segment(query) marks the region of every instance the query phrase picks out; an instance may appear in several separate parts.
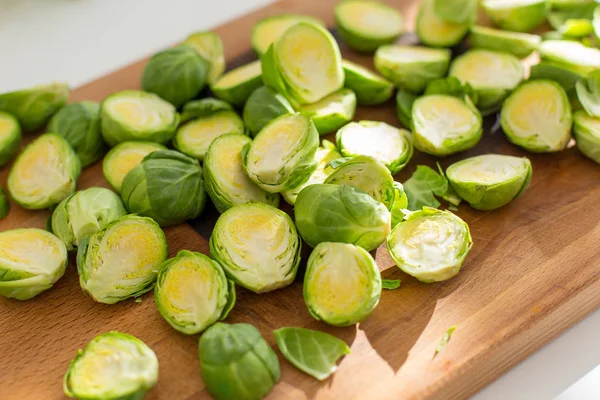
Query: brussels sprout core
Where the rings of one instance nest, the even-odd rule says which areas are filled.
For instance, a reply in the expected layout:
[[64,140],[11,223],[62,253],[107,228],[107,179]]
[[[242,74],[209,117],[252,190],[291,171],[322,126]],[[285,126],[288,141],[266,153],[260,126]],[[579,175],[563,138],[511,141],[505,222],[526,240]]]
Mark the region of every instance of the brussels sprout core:
[[447,21],[439,16],[436,12],[435,7],[436,0],[422,0],[417,17],[416,24],[416,32],[421,42],[428,46],[437,47],[451,47],[459,43],[469,30],[471,22],[467,21],[463,23],[458,23]]
[[546,0],[483,0],[481,3],[483,9],[494,25],[506,30],[523,32],[527,32],[535,28],[544,22],[546,15]]
[[317,102],[309,105],[301,106],[298,110],[312,119],[320,135],[327,134],[337,130],[352,120],[356,111],[357,101],[355,93],[349,89],[342,89]]
[[574,115],[574,134],[577,146],[581,152],[591,159],[600,164],[600,119],[589,116],[585,111],[579,110]]
[[268,51],[269,47],[281,37],[288,28],[300,22],[307,22],[319,25],[324,24],[319,20],[310,16],[285,14],[266,18],[261,20],[254,26],[252,34],[252,46],[256,53],[261,56]]
[[249,96],[262,85],[262,73],[261,62],[258,60],[232,70],[228,72],[213,84],[211,85],[211,89],[218,98],[240,107],[244,105]]
[[21,138],[21,129],[17,120],[13,115],[0,111],[0,167],[8,163],[18,150]]

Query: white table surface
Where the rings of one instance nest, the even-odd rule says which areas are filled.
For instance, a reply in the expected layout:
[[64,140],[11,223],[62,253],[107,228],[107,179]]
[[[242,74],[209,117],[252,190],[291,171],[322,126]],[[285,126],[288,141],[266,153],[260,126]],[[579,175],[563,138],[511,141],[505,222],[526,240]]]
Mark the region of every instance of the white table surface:
[[[52,81],[66,81],[75,87],[146,56],[183,38],[192,31],[208,29],[271,2],[270,0],[16,0],[0,0],[0,92]],[[598,310],[473,397],[472,400],[595,400],[600,399],[600,348],[598,340],[600,329],[600,310]]]

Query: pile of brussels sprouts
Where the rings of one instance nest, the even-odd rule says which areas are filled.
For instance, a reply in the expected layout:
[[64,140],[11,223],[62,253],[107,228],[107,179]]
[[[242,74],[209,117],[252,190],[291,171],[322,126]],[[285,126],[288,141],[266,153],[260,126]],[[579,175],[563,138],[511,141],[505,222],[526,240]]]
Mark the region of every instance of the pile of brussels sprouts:
[[[157,309],[169,325],[186,335],[200,334],[199,357],[205,385],[215,399],[261,399],[281,377],[278,357],[253,325],[221,323],[235,307],[237,285],[259,294],[287,287],[304,270],[303,294],[309,314],[333,326],[350,326],[365,320],[376,308],[383,289],[397,289],[401,282],[382,279],[372,252],[385,242],[393,262],[404,272],[423,282],[439,282],[455,277],[473,244],[467,223],[454,213],[462,199],[476,210],[495,210],[520,196],[529,185],[533,168],[528,158],[490,153],[460,160],[442,171],[420,164],[403,184],[393,178],[410,163],[414,150],[441,157],[472,149],[481,140],[483,117],[497,113],[507,140],[534,154],[565,150],[573,138],[583,154],[600,164],[600,25],[600,10],[592,0],[482,0],[481,6],[496,28],[476,26],[477,0],[422,0],[415,25],[421,46],[394,45],[404,30],[403,16],[396,10],[376,1],[344,0],[335,7],[336,30],[347,45],[358,52],[374,54],[374,71],[343,59],[337,42],[320,20],[307,16],[287,15],[264,18],[253,28],[251,44],[260,59],[226,72],[222,41],[214,32],[192,33],[182,44],[154,55],[147,64],[140,83],[143,90],[125,90],[109,95],[100,104],[88,101],[67,104],[70,90],[66,84],[55,83],[0,95],[0,166],[9,163],[19,150],[22,134],[47,129],[23,149],[11,165],[7,183],[8,194],[16,204],[31,210],[52,209],[47,230],[24,228],[0,232],[0,295],[25,301],[51,288],[66,271],[69,251],[75,252],[81,290],[97,302],[112,304],[153,291]],[[95,338],[73,360],[64,378],[65,394],[82,399],[140,399],[158,380],[158,357],[141,341],[124,333],[109,332]],[[338,359],[351,351],[343,341],[325,333],[286,326],[273,332],[281,353],[294,366],[321,381],[334,373]],[[210,238],[210,256],[185,249],[170,259],[163,228],[201,217],[209,198],[220,214]],[[357,106],[376,106],[390,101],[396,90],[397,115],[403,129],[379,121],[353,121]],[[109,186],[76,191],[81,170],[102,159],[102,171]],[[542,60],[531,68],[528,80],[522,59],[536,52]],[[527,33],[547,20],[554,30],[541,36]],[[0,187],[0,219],[9,213],[9,200]],[[452,49],[467,36],[472,48],[457,56]],[[312,248],[305,270],[300,268],[302,243]],[[279,209],[281,198],[294,208],[290,214]],[[335,132],[335,143],[320,137]],[[449,209],[439,209],[442,199]]]

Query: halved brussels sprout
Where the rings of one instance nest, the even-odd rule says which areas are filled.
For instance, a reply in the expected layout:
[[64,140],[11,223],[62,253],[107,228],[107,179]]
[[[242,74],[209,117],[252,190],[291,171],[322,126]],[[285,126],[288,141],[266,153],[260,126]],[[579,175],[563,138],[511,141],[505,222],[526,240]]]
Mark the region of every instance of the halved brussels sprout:
[[171,140],[179,123],[179,116],[174,106],[153,93],[133,90],[127,90],[114,93],[105,98],[101,105],[101,127],[102,135],[111,148],[121,142],[130,141],[148,141],[165,144]]
[[309,105],[300,106],[298,111],[312,119],[320,135],[324,135],[336,131],[354,118],[357,104],[357,99],[355,93],[349,89],[342,89],[337,91],[317,102]]
[[167,241],[164,233],[156,222],[152,219],[133,215],[127,215],[113,221],[104,228],[89,236],[85,236],[79,244],[77,256],[77,267],[79,274],[80,284],[84,292],[90,296],[96,301],[107,304],[113,304],[131,297],[137,297],[151,290],[154,285],[159,265],[167,259]]
[[438,156],[445,156],[470,149],[478,144],[482,136],[482,117],[475,107],[471,104],[469,99],[462,100],[456,97],[448,95],[428,95],[418,98],[414,103],[412,109],[412,121],[415,147],[422,152]]
[[403,126],[409,129],[412,129],[412,107],[418,96],[404,89],[400,89],[397,94],[396,99],[396,116]]
[[436,0],[422,0],[416,20],[416,33],[423,44],[434,47],[451,47],[457,45],[464,37],[467,33],[471,24],[471,20],[461,23],[457,23],[445,20],[438,15],[435,10],[435,4]]
[[489,17],[493,24],[505,30],[523,32],[527,32],[532,30],[540,25],[544,22],[546,15],[546,0],[482,0],[481,5],[485,13]]
[[537,49],[543,39],[538,35],[523,33],[504,31],[481,26],[473,26],[470,30],[471,47],[475,48],[479,48],[502,52],[510,53],[520,58],[524,58],[528,56]]
[[30,299],[53,286],[55,282],[63,276],[68,263],[67,250],[63,242],[53,234],[40,229],[28,228],[24,229],[6,230],[0,233],[0,272],[0,296],[24,300]]
[[199,118],[209,116],[219,111],[232,111],[233,107],[227,102],[219,99],[209,97],[192,101],[185,104],[181,112],[180,125],[182,125],[187,122]]
[[375,51],[379,46],[394,42],[404,31],[404,22],[401,13],[395,9],[380,2],[368,0],[347,0],[339,3],[335,8],[334,14],[338,31],[342,39],[352,48],[358,51],[367,52]]
[[236,204],[242,204],[250,202],[259,202],[271,205],[275,207],[279,205],[280,198],[279,194],[272,194],[263,190],[248,178],[243,169],[242,153],[243,147],[252,141],[249,137],[238,134],[227,134],[219,137],[213,141],[208,150],[204,160],[203,171],[206,190],[217,210],[222,213]]
[[460,218],[451,212],[423,206],[422,210],[410,213],[403,222],[399,223],[392,231],[387,240],[387,249],[392,259],[401,270],[423,282],[440,282],[451,278],[457,274],[464,260],[472,247],[472,241],[468,225]]
[[542,60],[546,60],[551,61],[568,69],[581,74],[587,74],[596,69],[600,69],[600,50],[595,48],[588,47],[579,42],[568,40],[546,40],[541,43],[539,47],[539,52]]
[[0,220],[1,220],[7,216],[10,210],[10,204],[8,199],[2,187],[0,187]]
[[72,360],[68,370],[65,375],[63,385],[65,394],[69,397],[90,400],[141,400],[146,392],[152,388],[157,382],[159,369],[158,360],[154,352],[144,343],[133,336],[115,331],[111,331],[98,336],[88,343],[84,350],[79,350],[77,356]]
[[11,114],[0,111],[0,167],[8,163],[18,150],[22,136],[20,127],[17,119]]
[[177,256],[166,261],[159,267],[157,281],[154,292],[156,305],[163,318],[175,329],[186,334],[198,334],[219,320],[224,319],[233,306],[235,299],[235,287],[229,284],[221,266],[204,254],[184,250],[179,252]]
[[14,163],[8,176],[7,187],[12,198],[21,206],[28,209],[45,209],[55,205],[74,192],[81,170],[80,160],[66,140],[58,134],[47,133],[40,136],[28,145],[18,157]]
[[65,138],[75,151],[79,158],[83,168],[95,162],[102,157],[106,150],[106,146],[102,137],[100,130],[100,107],[98,103],[89,101],[68,104],[62,108],[50,119],[47,129],[50,132],[57,133]]
[[261,56],[267,52],[270,46],[280,38],[288,28],[301,22],[307,22],[320,25],[323,25],[323,22],[316,18],[303,15],[285,14],[264,18],[255,25],[252,32],[252,47],[257,54]]
[[252,142],[245,146],[242,154],[244,165],[244,170],[251,180],[264,190],[270,193],[276,193],[293,189],[306,182],[318,166],[314,158],[319,144],[319,136],[316,128],[310,118],[300,114],[288,114],[277,118],[265,126]]
[[145,157],[142,162],[126,174],[122,187],[121,196],[128,211],[144,216],[150,217],[163,227],[174,225],[199,216],[204,209],[206,198],[201,168],[197,160],[172,150],[155,151]]
[[261,61],[257,60],[229,71],[211,85],[211,89],[215,96],[220,99],[226,101],[239,107],[243,106],[250,95],[257,89],[262,86],[262,74]]
[[582,153],[591,159],[600,164],[600,118],[595,118],[588,115],[585,111],[579,110],[574,115],[574,135],[577,146]]
[[471,207],[480,210],[494,210],[507,204],[522,194],[527,188],[530,182],[532,174],[532,168],[530,160],[525,157],[517,157],[495,154],[486,154],[465,159],[449,166],[445,172],[450,184],[460,197],[469,203]]
[[249,203],[235,206],[224,212],[217,221],[210,238],[210,251],[212,256],[223,268],[228,276],[240,285],[256,293],[262,293],[272,291],[289,285],[295,278],[300,260],[301,241],[291,218],[284,212],[274,207],[260,203]]
[[477,6],[480,0],[434,0],[434,12],[445,21],[457,23],[470,23],[477,19]]
[[588,74],[587,78],[578,80],[575,87],[578,100],[585,111],[591,116],[600,118],[600,70],[596,70]]
[[295,112],[292,106],[286,98],[269,87],[263,86],[254,91],[246,101],[243,112],[243,120],[245,125],[248,129],[252,136],[256,136],[268,123],[279,116]]
[[127,212],[119,196],[110,190],[102,187],[93,187],[88,189],[77,192],[66,198],[56,207],[51,217],[51,224],[52,232],[60,238],[65,244],[68,250],[72,250],[79,245],[84,236],[94,233],[103,228],[110,222],[127,214]]
[[342,155],[349,157],[360,155],[372,156],[382,162],[390,171],[394,175],[404,168],[411,159],[413,152],[413,145],[410,132],[403,129],[396,128],[383,122],[369,121],[361,121],[359,122],[351,122],[339,130],[336,135],[337,144]]
[[531,152],[554,152],[564,150],[571,138],[572,115],[568,97],[560,85],[554,81],[546,80],[532,80],[521,85],[506,99],[501,112],[501,125],[509,141]]
[[157,143],[149,142],[133,141],[135,142],[124,142],[119,144],[109,151],[103,160],[102,168],[104,177],[110,185],[114,188],[117,193],[120,193],[123,181],[127,173],[139,165],[146,156],[154,151],[167,150],[166,147]]
[[378,304],[382,289],[382,282],[378,267],[374,259],[365,249],[351,244],[341,243],[324,242],[315,247],[308,260],[304,283],[304,298],[309,311],[314,318],[335,326],[350,326],[362,321],[369,316]]
[[362,66],[343,59],[342,64],[345,76],[344,86],[354,92],[356,96],[358,105],[376,105],[384,103],[390,99],[393,93],[394,85],[389,81],[381,76]]
[[209,84],[215,83],[223,74],[225,70],[225,62],[223,46],[221,39],[218,34],[208,31],[191,33],[186,39],[184,43],[194,48],[202,58],[204,58],[209,64],[207,80]]
[[0,110],[14,115],[18,120],[21,127],[24,132],[30,132],[39,130],[45,125],[51,116],[67,103],[70,92],[69,86],[65,83],[54,83],[50,84],[35,86],[31,88],[7,93],[0,94]]
[[529,80],[538,79],[545,79],[555,81],[560,84],[570,97],[576,98],[575,87],[576,83],[587,75],[573,71],[563,64],[550,61],[541,61],[540,63],[532,66],[530,72]]
[[441,78],[446,75],[450,63],[451,53],[449,49],[436,49],[418,46],[391,45],[387,45],[379,48],[376,53],[374,61],[376,69],[385,77],[395,83],[397,87],[404,88],[412,92],[418,93],[422,93],[425,89],[428,83],[435,79]]
[[375,249],[384,241],[391,229],[391,215],[387,208],[368,194],[355,187],[346,185],[314,184],[303,189],[297,197],[294,210],[296,225],[303,240],[312,247],[324,242],[337,242],[354,244],[370,251]]

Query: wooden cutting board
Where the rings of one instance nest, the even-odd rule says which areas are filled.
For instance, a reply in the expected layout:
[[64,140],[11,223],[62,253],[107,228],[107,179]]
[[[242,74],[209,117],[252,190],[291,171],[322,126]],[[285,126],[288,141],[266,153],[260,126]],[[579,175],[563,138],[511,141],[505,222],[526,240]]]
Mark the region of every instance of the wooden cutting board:
[[[274,345],[272,330],[284,326],[297,326],[326,331],[348,342],[353,352],[342,360],[336,375],[322,383],[302,374],[281,357],[282,377],[268,399],[461,399],[473,394],[600,305],[600,166],[583,157],[574,147],[553,155],[531,155],[508,143],[490,117],[482,143],[470,151],[441,160],[443,167],[468,156],[490,152],[530,157],[533,163],[533,181],[524,196],[495,212],[478,212],[462,204],[458,214],[469,223],[475,245],[458,276],[444,283],[423,284],[397,270],[383,246],[375,253],[384,277],[402,279],[402,289],[383,292],[379,305],[370,318],[356,327],[332,328],[311,318],[302,300],[301,277],[287,288],[259,296],[238,287],[238,302],[226,322],[248,322],[258,327],[270,344]],[[149,400],[209,399],[201,379],[197,355],[198,336],[187,336],[174,331],[158,314],[151,293],[144,295],[142,303],[127,301],[114,305],[97,304],[81,292],[73,256],[70,267],[54,288],[27,302],[0,299],[0,398],[4,400],[63,399],[62,378],[72,357],[93,337],[109,330],[124,331],[143,339],[158,355],[161,373],[157,386],[146,396]],[[322,18],[333,29],[333,0],[282,1],[215,29],[223,38],[229,67],[255,59],[248,45],[252,27],[259,18],[282,13],[306,13]],[[208,254],[208,239],[218,213],[210,206],[198,221],[166,229],[171,257],[183,248]],[[138,88],[145,61],[141,61],[75,90],[70,100],[100,100],[114,91]],[[0,222],[0,230],[22,227],[44,227],[49,212],[26,211],[13,204],[9,217]],[[398,126],[393,101],[384,106],[359,109],[356,119],[382,120]],[[99,162],[82,173],[78,187],[106,186]],[[403,11],[411,31],[418,1],[386,1]],[[435,159],[417,153],[410,165],[397,178],[403,182],[418,164],[434,165]],[[434,350],[448,327],[458,326],[449,344],[434,358]],[[372,57],[353,54],[341,44],[345,57],[372,67]],[[9,166],[0,170],[0,181],[4,187]]]

